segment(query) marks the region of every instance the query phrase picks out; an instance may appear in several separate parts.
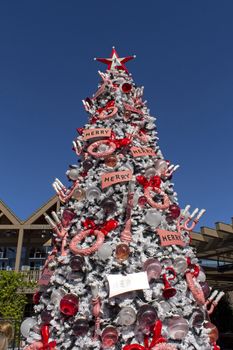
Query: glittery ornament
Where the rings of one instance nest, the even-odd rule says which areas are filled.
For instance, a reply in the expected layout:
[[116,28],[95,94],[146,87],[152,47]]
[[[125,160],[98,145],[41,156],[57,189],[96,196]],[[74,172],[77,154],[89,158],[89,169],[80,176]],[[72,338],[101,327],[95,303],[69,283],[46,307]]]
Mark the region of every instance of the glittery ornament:
[[155,322],[158,318],[156,309],[152,306],[147,304],[140,306],[138,313],[137,314],[137,319],[139,326],[140,330],[144,333],[147,334],[149,333],[151,328],[154,324]]
[[91,187],[86,190],[86,195],[87,199],[91,201],[92,200],[96,200],[94,199],[98,200],[100,198],[101,192],[99,188],[97,187]]
[[116,203],[114,199],[110,198],[106,198],[100,203],[102,204],[100,204],[106,214],[110,214],[114,213],[117,209]]
[[173,266],[177,273],[184,274],[186,270],[188,265],[187,264],[186,258],[182,257],[176,257],[174,261]]
[[159,226],[161,222],[162,218],[162,217],[158,210],[154,209],[148,209],[147,211],[144,219],[147,224],[152,227],[155,228]]
[[84,160],[82,164],[83,166],[84,171],[87,171],[93,167],[93,161],[89,159],[85,159],[87,160]]
[[156,169],[153,167],[149,167],[151,168],[147,168],[145,171],[145,174],[146,178],[151,178],[151,177],[156,175]]
[[166,301],[161,301],[159,304],[163,311],[163,314],[166,318],[167,313],[170,312],[171,309],[171,305]]
[[70,169],[67,173],[68,176],[70,180],[75,181],[78,179],[79,175],[79,169],[75,167],[75,168]]
[[208,331],[208,336],[211,344],[213,344],[218,340],[219,334],[217,327],[212,323],[208,321],[207,320],[204,324],[204,326]]
[[133,308],[129,307],[123,307],[120,312],[118,316],[119,316],[118,321],[118,322],[120,325],[124,325],[128,326],[133,324],[136,320],[136,314]]
[[60,304],[60,310],[64,315],[69,316],[73,316],[78,312],[79,300],[77,296],[73,294],[67,294],[61,299]]
[[83,336],[87,333],[89,329],[89,325],[88,321],[84,318],[81,318],[77,319],[74,323],[72,329],[73,327],[73,332],[75,336]]
[[112,254],[112,248],[110,244],[108,243],[104,243],[99,249],[97,253],[97,254],[99,258],[99,259],[103,260],[107,260]]
[[77,200],[80,201],[84,199],[85,199],[85,194],[86,196],[84,189],[80,188],[76,188],[78,189],[75,189],[72,195],[72,198]]
[[116,328],[112,326],[107,326],[103,331],[101,335],[102,346],[104,349],[109,348],[113,346],[117,343],[118,339],[118,332]]
[[124,243],[120,243],[122,244],[118,244],[116,248],[115,255],[116,255],[116,259],[120,262],[122,262],[128,259],[130,254],[130,249],[128,245]]
[[65,294],[66,294],[64,290],[58,289],[54,289],[51,294],[51,299],[50,299],[52,304],[57,305],[59,305],[62,298]]
[[72,210],[66,209],[63,211],[62,218],[62,224],[64,227],[68,227],[73,219],[76,215]]
[[37,321],[33,318],[29,317],[27,318],[21,323],[20,328],[21,334],[24,335],[22,336],[26,338],[28,337],[30,332],[37,323]]
[[111,155],[107,157],[104,159],[104,161],[105,165],[109,167],[114,168],[116,166],[117,162],[117,157],[115,155]]
[[187,320],[180,316],[174,316],[168,320],[168,328],[169,336],[173,339],[179,340],[184,338],[188,332],[189,328],[189,324]]
[[180,210],[179,206],[175,204],[171,204],[168,209],[169,209],[171,217],[174,219],[178,218],[180,215],[181,210]]
[[45,324],[49,324],[52,318],[51,313],[47,310],[43,310],[40,315],[41,317],[41,321]]
[[85,261],[83,256],[77,255],[73,257],[72,257],[70,261],[70,266],[73,272],[78,272],[82,271],[84,265],[84,261]]
[[160,175],[164,175],[162,174],[167,170],[168,166],[166,161],[161,159],[159,159],[155,162],[154,167],[156,171],[156,174],[160,176]]
[[152,258],[145,261],[143,266],[143,270],[147,272],[148,279],[149,283],[152,279],[158,279],[160,276],[162,269],[162,267],[158,260]]

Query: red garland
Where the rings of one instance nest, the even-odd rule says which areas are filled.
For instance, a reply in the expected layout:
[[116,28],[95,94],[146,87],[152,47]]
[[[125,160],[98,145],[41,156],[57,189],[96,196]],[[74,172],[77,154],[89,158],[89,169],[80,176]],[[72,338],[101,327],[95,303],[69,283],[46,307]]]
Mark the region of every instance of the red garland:
[[112,219],[108,220],[102,224],[96,225],[93,219],[88,218],[83,222],[83,227],[84,225],[85,229],[91,229],[91,233],[92,232],[95,230],[100,230],[104,235],[108,235],[107,234],[118,226],[118,222],[116,220]]
[[160,343],[166,343],[167,341],[166,339],[161,336],[162,326],[162,322],[159,320],[157,320],[152,331],[153,333],[152,339],[150,345],[149,342],[149,337],[147,336],[145,336],[144,341],[144,346],[137,344],[133,344],[124,346],[123,349],[124,350],[150,350],[156,345]]
[[160,188],[161,182],[161,178],[158,176],[152,176],[148,181],[145,176],[141,175],[138,175],[136,178],[136,179],[140,185],[144,187],[144,189],[148,187],[156,188]]
[[40,350],[52,350],[54,349],[56,345],[56,341],[48,342],[49,340],[49,326],[47,325],[43,325],[41,328],[41,332],[43,347],[40,348]]

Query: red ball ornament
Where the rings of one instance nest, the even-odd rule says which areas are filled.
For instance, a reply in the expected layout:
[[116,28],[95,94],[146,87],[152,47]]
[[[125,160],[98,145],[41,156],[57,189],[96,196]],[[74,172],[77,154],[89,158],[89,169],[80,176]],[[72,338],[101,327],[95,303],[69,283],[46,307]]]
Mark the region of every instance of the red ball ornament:
[[44,324],[49,324],[52,319],[51,313],[47,310],[43,310],[41,313],[41,320],[43,323]]
[[169,207],[170,214],[173,219],[175,219],[179,217],[180,215],[180,210],[179,206],[175,204],[171,204]]
[[61,299],[60,304],[60,310],[64,315],[69,316],[73,316],[78,312],[79,300],[77,296],[73,294],[67,294]]
[[87,320],[83,318],[80,318],[76,320],[73,326],[73,332],[75,336],[83,336],[88,332],[89,328],[89,324]]
[[41,295],[42,295],[42,293],[38,291],[36,291],[33,295],[33,302],[35,305],[39,304]]
[[122,88],[121,86],[123,92],[125,93],[129,93],[131,91],[132,87],[132,85],[128,83],[126,83],[122,84]]
[[67,209],[66,208],[63,212],[62,219],[62,224],[64,227],[68,227],[71,221],[72,221],[76,214],[71,210]]

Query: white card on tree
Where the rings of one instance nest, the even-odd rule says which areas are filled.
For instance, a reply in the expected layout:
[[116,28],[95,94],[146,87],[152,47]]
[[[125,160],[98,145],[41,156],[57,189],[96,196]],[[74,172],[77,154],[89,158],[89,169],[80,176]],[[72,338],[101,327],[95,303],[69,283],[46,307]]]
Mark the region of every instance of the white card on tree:
[[107,275],[107,277],[109,284],[109,296],[110,298],[114,296],[118,295],[131,291],[143,289],[149,289],[150,287],[148,281],[147,273],[145,272],[140,272],[138,273],[134,273],[125,275],[117,274],[113,274]]

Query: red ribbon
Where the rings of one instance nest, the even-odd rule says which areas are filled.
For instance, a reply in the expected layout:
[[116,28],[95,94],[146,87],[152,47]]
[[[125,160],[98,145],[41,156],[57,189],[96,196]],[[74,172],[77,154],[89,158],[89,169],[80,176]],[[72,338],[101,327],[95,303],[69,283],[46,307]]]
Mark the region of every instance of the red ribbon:
[[191,261],[190,257],[188,257],[187,260],[187,262],[189,270],[194,277],[197,277],[199,275],[200,271],[200,267],[197,265],[196,264],[192,264]]
[[157,320],[154,326],[153,331],[153,335],[151,341],[149,345],[149,336],[145,336],[144,341],[144,346],[137,344],[133,344],[124,346],[123,349],[124,350],[150,350],[156,345],[160,343],[166,343],[167,341],[166,339],[161,336],[162,326],[162,322],[159,320]]
[[100,113],[104,110],[108,108],[114,107],[115,103],[115,102],[116,101],[112,100],[108,102],[105,107],[102,107],[97,110],[98,113]]
[[213,350],[221,350],[221,348],[215,343],[214,342],[214,346]]
[[41,328],[41,332],[43,347],[40,348],[40,350],[52,350],[54,349],[56,345],[56,341],[47,342],[49,341],[49,326],[47,325],[43,325]]
[[118,222],[116,220],[112,219],[108,220],[102,224],[96,225],[93,219],[88,218],[83,222],[83,227],[84,225],[85,229],[91,229],[91,233],[92,232],[95,230],[99,230],[106,235],[112,230],[116,228],[118,226]]
[[131,144],[131,138],[127,138],[127,137],[120,139],[116,139],[115,133],[113,132],[112,131],[111,136],[109,140],[115,144],[117,149],[124,147],[125,147]]
[[158,176],[152,176],[148,181],[146,177],[142,175],[138,175],[136,178],[139,184],[143,186],[144,188],[144,189],[148,187],[156,188],[160,188],[161,182],[161,178]]

